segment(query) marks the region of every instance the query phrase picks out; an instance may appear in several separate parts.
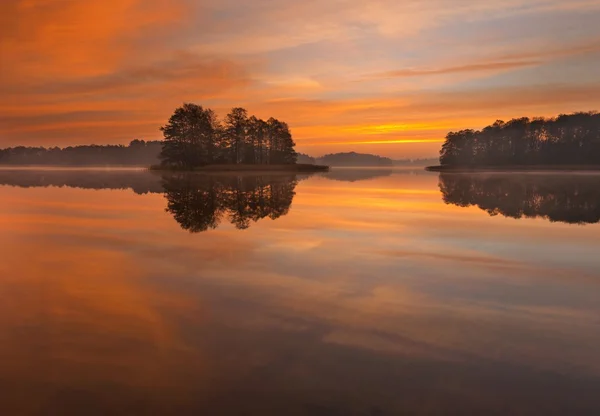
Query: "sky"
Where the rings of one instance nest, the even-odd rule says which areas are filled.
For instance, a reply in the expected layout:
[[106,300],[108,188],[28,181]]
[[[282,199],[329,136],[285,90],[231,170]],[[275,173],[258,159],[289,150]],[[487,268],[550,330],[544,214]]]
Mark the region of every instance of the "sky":
[[1,0],[0,5],[0,146],[64,146],[80,144],[127,143],[133,139],[160,140],[159,126],[164,125],[175,108],[188,101],[213,109],[222,117],[233,107],[241,106],[261,118],[275,117],[289,124],[297,144],[297,150],[314,156],[343,151],[369,152],[396,158],[436,157],[447,131],[483,127],[499,119],[527,116],[549,116],[576,111],[600,110],[600,0],[508,0],[487,2],[471,0],[197,0]]

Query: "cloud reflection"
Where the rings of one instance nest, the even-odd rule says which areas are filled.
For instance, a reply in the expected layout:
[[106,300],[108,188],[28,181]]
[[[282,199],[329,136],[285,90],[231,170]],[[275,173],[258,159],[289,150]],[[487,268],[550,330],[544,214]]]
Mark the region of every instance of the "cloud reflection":
[[[315,414],[439,412],[450,407],[469,414],[505,404],[510,412],[551,413],[560,405],[581,413],[597,409],[600,363],[597,356],[598,283],[596,255],[598,244],[594,227],[576,227],[548,222],[512,221],[444,204],[436,190],[438,176],[394,174],[357,182],[335,182],[316,176],[297,182],[290,212],[274,221],[260,220],[242,233],[226,223],[208,233],[184,233],[166,209],[162,194],[101,189],[0,187],[0,222],[3,226],[0,292],[4,294],[0,312],[3,407],[15,413],[43,414],[44,409],[96,410],[100,413],[174,411],[180,414],[223,411],[233,414],[241,412]],[[559,241],[584,241],[587,249],[576,246],[579,258],[567,253]],[[548,260],[549,236],[563,253]],[[255,192],[255,178],[239,189]],[[217,179],[214,184],[221,186],[231,179]],[[510,239],[513,252],[503,243]],[[488,232],[503,229],[505,234]]]

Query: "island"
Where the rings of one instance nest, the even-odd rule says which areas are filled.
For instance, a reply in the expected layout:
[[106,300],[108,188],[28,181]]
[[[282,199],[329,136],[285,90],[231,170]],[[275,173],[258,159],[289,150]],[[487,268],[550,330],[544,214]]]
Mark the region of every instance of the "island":
[[426,170],[441,172],[511,171],[571,171],[600,170],[600,114],[592,111],[575,113],[567,115],[563,114],[553,118],[538,117],[531,119],[524,117],[504,122],[499,120],[481,130],[464,130],[448,133],[440,151],[440,166],[428,166]]
[[152,170],[227,172],[263,171],[308,172],[328,171],[328,166],[297,163],[298,155],[295,149],[295,143],[287,123],[283,122],[272,117],[265,121],[254,116],[249,117],[247,111],[240,107],[234,108],[220,121],[214,111],[196,104],[187,103],[175,110],[165,126],[161,127],[164,138],[159,156],[160,163],[151,167]]
[[316,160],[320,164],[338,167],[391,167],[393,163],[392,159],[371,154],[351,152],[343,152],[341,153],[336,153],[324,155]]
[[209,164],[190,168],[186,167],[165,167],[161,165],[154,165],[150,166],[149,170],[154,171],[184,171],[195,172],[218,173],[242,173],[247,172],[258,173],[262,173],[266,172],[271,173],[281,172],[285,173],[296,172],[301,173],[324,172],[328,172],[330,168],[325,165],[305,164],[301,163],[283,164],[242,164],[224,163],[222,164]]

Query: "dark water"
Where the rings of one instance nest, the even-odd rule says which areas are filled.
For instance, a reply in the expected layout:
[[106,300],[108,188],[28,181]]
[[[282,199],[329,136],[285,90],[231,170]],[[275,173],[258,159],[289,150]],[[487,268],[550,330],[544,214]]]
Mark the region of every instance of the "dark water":
[[317,176],[160,176],[140,171],[0,171],[0,412],[7,415],[262,415],[541,414],[600,414],[600,174],[438,175],[421,172],[372,170],[340,170]]

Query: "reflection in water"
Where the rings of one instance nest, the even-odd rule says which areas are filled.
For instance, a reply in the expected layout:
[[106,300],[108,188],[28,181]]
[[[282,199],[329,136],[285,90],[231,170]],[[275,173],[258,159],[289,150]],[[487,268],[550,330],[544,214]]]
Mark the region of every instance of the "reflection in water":
[[508,174],[449,174],[441,173],[439,179],[439,186],[445,203],[466,207],[474,205],[494,216],[499,214],[510,218],[545,218],[552,222],[561,222],[576,224],[596,223],[600,221],[600,175]]
[[291,205],[297,181],[295,176],[282,175],[268,176],[216,176],[185,174],[172,174],[163,177],[163,184],[166,198],[168,202],[167,210],[183,228],[195,233],[217,228],[224,216],[238,229],[247,229],[251,223],[267,217],[275,219],[287,214]]
[[391,176],[393,172],[393,168],[386,168],[375,167],[371,168],[333,168],[329,171],[320,175],[331,180],[352,182],[373,179],[387,176]]
[[68,187],[86,189],[132,189],[136,194],[157,193],[162,193],[161,176],[143,169],[45,169],[10,169],[0,168],[0,185],[6,185],[25,188],[36,187]]
[[[225,217],[239,229],[247,229],[251,223],[267,217],[275,219],[288,213],[298,181],[306,179],[313,174],[272,174],[268,175],[242,174],[209,175],[189,173],[163,174],[142,169],[24,169],[0,169],[0,184],[26,188],[35,187],[66,187],[97,190],[104,189],[119,190],[130,189],[137,194],[164,194],[168,204],[167,210],[184,229],[195,233],[217,228]],[[356,169],[340,168],[319,176],[329,180],[351,182],[378,178],[392,175],[392,169],[384,168],[364,168]]]
[[[392,175],[361,182],[334,182],[318,174],[300,182],[301,177],[152,175],[147,172],[114,173],[39,173],[0,179],[14,186],[0,186],[0,415],[295,415],[510,414],[526,415],[599,414],[600,404],[600,271],[598,228],[572,227],[544,221],[499,221],[475,210],[445,205],[440,198],[437,174],[414,175],[395,169]],[[188,229],[201,230],[224,224],[211,232],[190,235],[173,220],[173,215]],[[253,225],[238,233],[227,222]],[[582,181],[574,175],[553,181]],[[252,221],[281,215],[278,221]]]
[[167,212],[171,213],[182,228],[191,232],[199,232],[216,228],[225,217],[239,229],[247,229],[251,223],[267,217],[274,219],[287,214],[295,194],[294,190],[299,180],[306,179],[310,174],[296,175],[285,174],[257,175],[253,174],[237,175],[211,175],[183,173],[171,174],[160,174],[140,169],[123,169],[107,170],[85,169],[50,169],[44,170],[22,169],[0,169],[0,184],[27,188],[32,187],[67,187],[87,189],[132,189],[136,194],[163,193],[167,201]]

